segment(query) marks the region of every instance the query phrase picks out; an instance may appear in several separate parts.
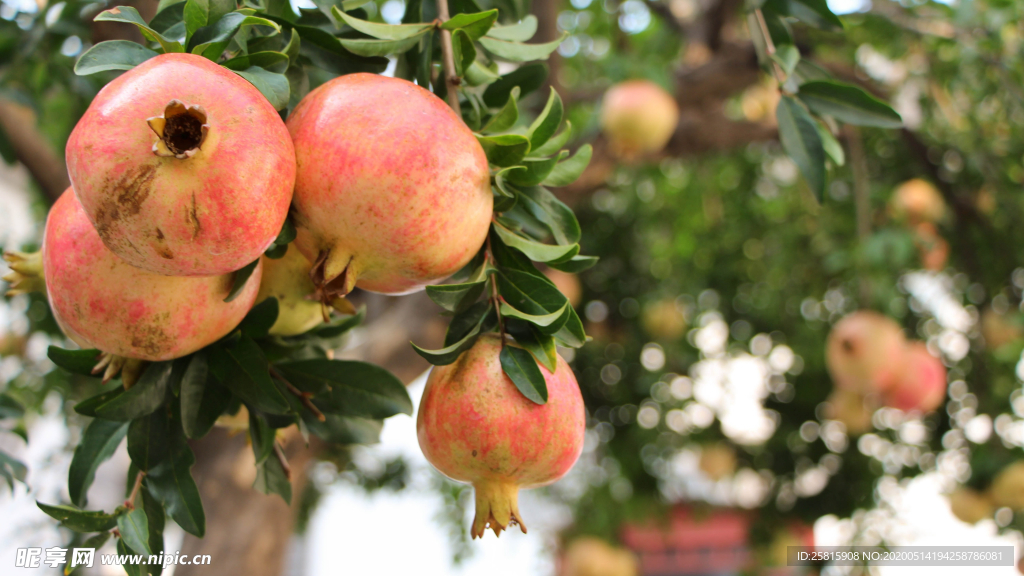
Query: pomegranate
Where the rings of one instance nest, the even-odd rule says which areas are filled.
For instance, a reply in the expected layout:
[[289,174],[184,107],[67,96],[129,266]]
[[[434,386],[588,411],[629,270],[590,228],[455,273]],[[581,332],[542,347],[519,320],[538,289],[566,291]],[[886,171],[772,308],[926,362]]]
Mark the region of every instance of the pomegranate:
[[873,404],[859,392],[847,389],[837,388],[831,392],[827,400],[827,408],[825,414],[828,419],[837,421],[842,423],[851,435],[860,435],[872,429]]
[[623,548],[612,546],[603,540],[592,537],[580,537],[575,539],[567,546],[561,559],[561,566],[558,572],[559,576],[637,576],[639,572],[637,559],[631,551]]
[[356,286],[369,291],[391,294],[411,293],[449,277],[471,260],[486,239],[493,210],[487,159],[475,137],[445,103],[426,90],[404,80],[362,73],[342,76],[328,82],[308,94],[289,116],[287,125],[294,142],[298,169],[294,200],[297,248],[314,264],[313,279],[324,303],[347,294]]
[[232,302],[223,302],[232,285],[232,275],[201,277],[171,277],[150,273],[127,264],[105,247],[74,194],[68,190],[54,204],[48,216],[43,243],[43,265],[49,299],[54,316],[71,338],[83,346],[89,346],[114,355],[143,360],[166,360],[184,356],[217,340],[235,328],[255,302],[262,267],[258,265],[239,295]]
[[641,323],[646,333],[657,339],[667,341],[678,339],[686,332],[687,324],[686,318],[674,300],[666,298],[646,304],[641,315]]
[[993,517],[994,507],[989,496],[965,487],[960,487],[953,491],[949,496],[951,510],[955,517],[968,524],[974,524],[983,519]]
[[646,80],[631,80],[612,86],[604,95],[600,118],[601,127],[609,141],[612,152],[621,158],[629,159],[658,152],[666,145],[676,129],[679,119],[678,105],[672,96],[657,84]]
[[905,336],[900,326],[893,320],[876,312],[863,310],[848,314],[833,326],[826,343],[826,364],[836,386],[866,393],[874,391],[881,392],[893,386],[901,375],[906,351]]
[[991,500],[995,507],[1008,507],[1015,511],[1024,510],[1024,461],[1017,461],[1007,466],[996,475],[988,491]]
[[294,148],[279,115],[255,87],[234,73],[200,56],[185,54],[158,55],[118,77],[101,90],[70,135],[65,153],[71,183],[89,218],[107,247],[128,263],[151,272],[179,276],[203,276],[225,274],[241,268],[258,258],[277,236],[287,214],[295,176]]
[[502,370],[499,357],[502,346],[501,336],[486,333],[451,365],[434,367],[427,381],[417,419],[419,444],[426,458],[441,472],[452,479],[473,484],[476,496],[476,513],[471,532],[474,538],[481,537],[488,526],[498,535],[508,526],[518,524],[524,534],[527,530],[518,509],[518,490],[550,484],[563,476],[577,460],[582,450],[585,428],[584,404],[574,374],[566,362],[559,357],[555,373],[540,368],[547,384],[548,400],[544,405],[535,404],[525,397]]
[[897,219],[906,220],[913,224],[924,222],[935,223],[942,219],[946,210],[946,204],[939,191],[930,183],[921,179],[911,179],[901,184],[893,193],[889,206],[891,214]]
[[939,359],[929,353],[923,342],[912,342],[907,349],[904,370],[894,386],[884,393],[884,404],[904,411],[917,410],[924,412],[930,412],[942,405],[946,394],[946,368]]
[[948,243],[938,232],[934,224],[927,222],[922,222],[915,227],[915,243],[917,247],[921,263],[924,268],[931,271],[941,271],[947,263],[950,249]]
[[279,259],[263,258],[263,271],[259,291],[256,298],[257,304],[272,296],[277,299],[279,307],[279,315],[269,332],[274,335],[291,336],[304,333],[320,324],[323,320],[322,305],[311,297],[316,290],[309,276],[311,264],[294,246],[289,245],[285,255]]
[[737,458],[735,450],[729,445],[723,442],[704,445],[701,450],[699,461],[699,469],[709,478],[714,481],[717,481],[732,475],[735,471],[737,463]]

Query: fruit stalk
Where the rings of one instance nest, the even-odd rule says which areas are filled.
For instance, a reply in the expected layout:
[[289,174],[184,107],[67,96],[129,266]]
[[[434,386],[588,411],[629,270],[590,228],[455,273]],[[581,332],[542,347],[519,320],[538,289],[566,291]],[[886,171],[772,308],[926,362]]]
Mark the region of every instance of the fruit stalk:
[[[441,40],[442,61],[447,100],[449,105],[461,120],[461,110],[458,99],[457,90],[460,80],[455,71],[454,54],[452,39],[452,33],[448,30],[440,28]],[[438,0],[437,5],[440,23],[444,22],[450,19],[447,0]]]

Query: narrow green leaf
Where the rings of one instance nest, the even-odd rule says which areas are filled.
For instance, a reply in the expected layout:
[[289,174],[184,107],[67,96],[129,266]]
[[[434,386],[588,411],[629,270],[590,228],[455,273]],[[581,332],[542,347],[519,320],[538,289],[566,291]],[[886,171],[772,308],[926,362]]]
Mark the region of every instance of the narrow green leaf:
[[548,158],[524,158],[521,162],[524,169],[513,172],[509,174],[509,181],[517,186],[524,187],[536,186],[542,183],[551,173],[555,168],[559,161],[563,160],[569,154],[567,150],[563,150],[556,155]]
[[149,543],[149,539],[148,520],[144,509],[139,507],[119,516],[117,522],[118,529],[121,535],[121,539],[132,549],[139,553],[147,556],[151,554]]
[[416,36],[400,40],[377,40],[347,39],[343,38],[339,39],[340,44],[346,49],[355,54],[368,57],[381,56],[404,53],[418,44],[421,38],[420,36]]
[[123,393],[116,396],[99,406],[95,409],[96,417],[111,420],[126,421],[135,419],[149,414],[156,410],[165,400],[172,373],[173,362],[155,362],[148,365],[135,385]]
[[461,29],[473,40],[477,40],[491,29],[495,22],[498,16],[498,10],[494,9],[489,11],[470,14],[458,14],[442,24],[441,28],[452,31]]
[[186,0],[184,8],[183,17],[186,28],[186,42],[198,30],[208,24],[210,7],[209,0]]
[[845,156],[844,151],[841,145],[828,128],[821,122],[816,122],[815,124],[822,142],[825,152],[837,166],[842,166],[845,162]]
[[490,163],[500,167],[506,167],[518,165],[530,150],[530,142],[527,137],[516,134],[507,134],[494,136],[476,136],[484,150]]
[[125,391],[122,386],[117,386],[113,389],[99,394],[82,401],[75,405],[74,409],[77,413],[94,418],[97,417],[96,409],[124,393]]
[[[533,217],[547,226],[558,244],[573,244],[578,243],[581,237],[581,229],[574,213],[569,207],[559,200],[549,191],[542,187],[529,187],[520,189],[520,202]],[[582,147],[577,156],[584,154]]]
[[479,42],[489,53],[498,58],[514,62],[525,62],[545,59],[558,48],[561,43],[568,35],[564,32],[561,37],[553,41],[540,44],[525,44],[500,40],[486,36],[480,38]]
[[[142,495],[143,509],[146,513],[149,535],[149,541],[150,553],[159,556],[164,550],[163,533],[165,525],[165,517],[162,505],[150,494],[148,490],[142,490]],[[163,566],[160,564],[150,564],[146,567],[151,576],[160,576]],[[84,547],[90,547],[87,543]]]
[[553,87],[550,90],[549,98],[542,112],[531,125],[528,131],[528,136],[530,140],[531,150],[539,148],[549,140],[556,132],[561,123],[563,116],[563,104],[561,99]]
[[227,389],[247,404],[261,411],[273,414],[283,414],[289,412],[289,406],[279,389],[272,381],[268,371],[269,364],[260,348],[250,337],[243,335],[234,347],[225,347],[214,353],[219,356],[218,360],[225,362],[227,371],[223,383]]
[[517,249],[532,260],[540,262],[547,262],[572,258],[579,252],[579,244],[559,245],[552,245],[544,244],[519,235],[496,222],[493,225],[493,229],[507,246]]
[[[455,314],[449,324],[443,344],[448,347],[462,340],[474,330],[481,332],[488,330],[488,318],[496,324],[497,318],[493,308],[493,304],[489,299],[477,302],[465,310]],[[490,290],[490,286],[484,290]]]
[[[463,333],[458,341],[448,344],[443,349],[431,350],[422,348],[413,343],[412,346],[417,353],[433,365],[438,366],[448,365],[456,361],[461,354],[473,346],[479,336],[483,324],[487,316],[486,312],[489,308],[489,303],[479,303],[484,305],[484,312],[479,314],[476,318],[476,322]],[[453,327],[449,326],[449,335]],[[472,318],[468,313],[467,317]]]
[[513,127],[518,120],[519,116],[518,105],[517,100],[521,89],[518,86],[513,88],[509,95],[508,100],[499,112],[495,113],[482,128],[481,132],[485,134],[491,134],[503,132]]
[[803,106],[793,97],[786,95],[779,101],[776,112],[780,138],[784,151],[790,156],[800,169],[813,193],[820,201],[824,192],[825,178],[824,150],[814,121]]
[[452,33],[453,51],[453,56],[456,67],[456,76],[463,77],[468,69],[476,59],[476,50],[472,39],[463,29],[457,29]]
[[195,462],[194,454],[186,443],[181,443],[170,457],[149,472],[145,479],[145,483],[151,494],[161,502],[173,520],[187,532],[201,538],[205,535],[205,516],[198,489],[190,473],[190,468]]
[[833,81],[809,81],[800,85],[797,96],[813,111],[819,114],[832,116],[839,121],[854,125],[887,128],[898,128],[903,126],[901,117],[889,106],[858,87]]
[[116,70],[128,70],[159,54],[135,42],[124,40],[111,40],[98,43],[90,48],[81,55],[75,65],[74,70],[75,74],[83,76],[105,71]]
[[552,336],[544,334],[530,324],[513,318],[507,318],[505,325],[506,331],[515,338],[517,343],[532,354],[536,360],[552,373],[557,369],[557,355],[555,341]]
[[501,40],[523,42],[527,41],[535,35],[538,25],[538,21],[536,17],[532,15],[528,15],[520,22],[514,25],[502,26],[494,26],[487,32],[487,36]]
[[383,425],[383,421],[356,417],[344,417],[331,414],[325,415],[325,421],[321,422],[306,411],[302,415],[303,421],[311,433],[328,442],[340,444],[371,444],[379,442],[379,438]]
[[430,23],[396,25],[375,23],[352,17],[334,6],[331,11],[336,18],[356,30],[379,40],[407,40],[419,36],[431,28]]
[[500,311],[503,317],[507,317],[516,318],[537,326],[544,328],[551,328],[551,332],[557,331],[560,327],[559,321],[564,321],[564,307],[554,312],[541,315],[534,315],[528,314],[516,309],[503,301],[500,306]]
[[257,465],[257,473],[253,488],[267,495],[274,494],[279,494],[286,503],[291,504],[292,494],[292,489],[290,481],[283,469],[280,462],[277,458],[268,458]]
[[74,452],[68,475],[68,489],[72,502],[78,506],[85,506],[87,493],[94,479],[97,467],[111,457],[126,434],[128,429],[128,424],[99,419],[94,419],[86,428],[80,441]]
[[0,449],[0,475],[9,485],[12,491],[15,488],[15,480],[24,483],[27,476],[27,467],[20,461],[11,457]]
[[128,452],[133,465],[139,470],[148,472],[166,459],[172,432],[170,428],[171,424],[166,410],[158,410],[152,414],[132,421],[128,428],[127,441]]
[[542,405],[548,401],[548,394],[546,382],[534,357],[524,349],[506,344],[502,348],[499,358],[504,373],[510,378],[517,388],[526,398],[535,403]]
[[784,44],[776,46],[776,51],[772,58],[782,69],[787,76],[791,74],[800,60],[800,54],[798,49],[791,44]]
[[571,306],[566,308],[566,319],[559,330],[553,334],[556,341],[567,347],[578,348],[584,345],[587,339],[581,320],[574,309]]
[[[231,289],[223,302],[231,302],[240,295],[259,262],[259,258],[234,273]],[[251,82],[253,82],[241,72],[236,72]]]
[[100,351],[95,349],[79,350],[69,350],[50,345],[47,350],[47,357],[59,367],[73,374],[92,376],[92,370],[98,362],[100,358]]
[[270,329],[276,321],[279,315],[279,304],[276,297],[270,296],[252,308],[239,325],[238,328],[244,334],[254,339],[262,338],[267,336]]
[[252,67],[258,67],[275,74],[283,74],[288,68],[290,61],[289,56],[283,52],[267,51],[263,51],[237,56],[221,63],[226,68],[236,71],[245,71]]
[[842,22],[829,8],[826,0],[767,0],[763,5],[763,10],[777,14],[796,18],[809,25],[826,30],[840,30],[844,27]]
[[[508,198],[515,199],[517,194],[508,181],[509,178],[513,173],[526,170],[525,166],[512,166],[499,170],[494,174],[495,186],[500,194]],[[504,211],[495,209],[496,212]]]
[[260,414],[253,410],[249,410],[249,429],[248,431],[257,466],[263,463],[273,452],[273,448],[275,440],[275,432],[268,424],[266,419]]
[[556,187],[565,186],[577,180],[589,164],[592,157],[593,150],[591,144],[585,144],[578,149],[575,155],[566,160],[559,162],[543,182],[544,185]]
[[190,38],[188,44],[188,49],[190,53],[201,55],[213,61],[219,60],[224,51],[238,32],[244,26],[266,26],[271,28],[276,32],[281,32],[280,24],[272,20],[246,14],[242,12],[232,12],[225,15],[216,22],[198,29]]
[[13,419],[22,417],[25,412],[24,406],[8,394],[4,393],[0,393],[0,419],[9,418]]
[[531,155],[537,157],[543,157],[552,155],[558,153],[567,143],[571,135],[571,122],[566,120],[564,129],[556,135],[551,137],[547,142],[538,148],[532,150]]
[[71,506],[61,505],[48,505],[37,501],[37,506],[44,512],[56,520],[60,521],[62,525],[74,531],[84,533],[105,531],[114,528],[117,524],[117,519],[115,515],[99,511],[85,511]]
[[353,416],[375,418],[385,418],[398,414],[412,414],[412,403],[402,382],[384,368],[364,362],[339,360],[316,359],[278,364],[274,367],[281,372],[289,382],[301,390],[313,392],[327,388],[329,393],[314,396],[313,401],[322,411],[342,416]]
[[584,256],[578,255],[567,261],[556,263],[548,263],[549,266],[564,272],[573,273],[578,273],[586,270],[592,267],[598,262],[599,258],[594,256]]
[[[121,565],[121,568],[125,571],[127,576],[142,576],[143,573],[141,564],[129,561]],[[116,543],[116,551],[119,556],[127,557],[138,556],[137,552],[131,549],[123,539],[118,539]]]
[[159,43],[165,52],[170,53],[179,53],[184,51],[183,45],[179,42],[168,39],[160,33],[150,27],[141,16],[136,9],[130,6],[118,6],[102,12],[95,17],[93,21],[103,21],[122,22],[132,24],[139,28],[140,32],[149,40]]
[[183,22],[185,1],[180,1],[159,10],[149,23],[149,26],[158,32],[165,33],[172,27]]
[[183,377],[180,395],[181,401],[181,414],[183,430],[189,438],[201,438],[212,428],[215,422],[231,402],[231,393],[209,374],[206,350],[201,350],[193,355]]
[[485,289],[486,281],[479,281],[460,284],[451,284],[427,286],[426,291],[428,297],[444,309],[451,312],[460,312],[475,303]]
[[510,72],[488,86],[483,95],[484,102],[488,107],[495,108],[503,105],[507,100],[512,89],[517,86],[521,89],[520,98],[534,91],[544,84],[548,74],[548,68],[546,64],[539,62],[522,66]]

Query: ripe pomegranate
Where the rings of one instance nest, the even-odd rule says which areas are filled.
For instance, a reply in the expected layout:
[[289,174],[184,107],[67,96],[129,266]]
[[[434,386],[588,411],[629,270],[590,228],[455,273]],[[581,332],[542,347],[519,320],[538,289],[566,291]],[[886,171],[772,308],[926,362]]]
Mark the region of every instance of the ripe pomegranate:
[[863,310],[848,314],[833,326],[826,343],[826,364],[836,386],[866,393],[875,391],[882,392],[893,386],[901,375],[906,351],[905,336],[900,326],[893,320],[876,312]]
[[294,141],[298,169],[294,200],[297,233],[296,246],[314,264],[313,280],[324,303],[349,293],[356,285],[366,290],[389,294],[411,293],[446,278],[462,268],[476,254],[486,238],[493,210],[487,159],[475,136],[443,102],[426,90],[404,80],[362,73],[342,76],[328,82],[308,94],[288,118],[287,125]]
[[637,559],[633,553],[626,549],[610,545],[603,540],[592,537],[580,537],[575,539],[567,546],[561,559],[560,568],[558,572],[559,576],[637,576],[639,572]]
[[679,108],[672,96],[657,84],[644,80],[631,80],[612,86],[604,95],[600,118],[601,127],[609,141],[612,152],[622,158],[629,159],[658,152],[666,145],[676,129],[679,119]]
[[239,76],[201,56],[186,54],[158,55],[118,77],[101,90],[71,134],[65,151],[71,183],[89,218],[107,247],[128,263],[151,272],[179,276],[220,275],[240,269],[258,258],[277,236],[287,214],[295,176],[294,148],[279,115],[256,88]]
[[994,507],[989,496],[965,487],[959,487],[949,495],[951,510],[955,517],[968,524],[974,524],[983,519],[993,517]]
[[940,193],[931,183],[921,179],[911,179],[901,184],[893,193],[889,206],[891,214],[897,219],[906,220],[913,224],[924,222],[935,223],[942,219],[946,210],[945,202]]
[[930,412],[942,405],[946,394],[946,368],[939,359],[929,353],[924,343],[914,342],[909,345],[906,353],[904,369],[896,384],[883,394],[885,405],[905,411],[916,410],[923,412]]
[[272,296],[277,299],[279,307],[279,316],[269,332],[274,335],[291,336],[304,333],[320,324],[323,320],[322,305],[311,298],[316,289],[309,277],[311,263],[293,246],[289,245],[285,255],[279,259],[263,258],[263,269],[262,278],[256,300],[259,303]]
[[988,491],[991,500],[995,507],[1007,507],[1017,511],[1024,510],[1024,461],[1017,461],[1007,466],[996,475]]
[[473,484],[476,496],[476,513],[471,532],[474,538],[481,537],[488,526],[498,535],[509,525],[519,524],[523,533],[527,530],[518,509],[518,490],[550,484],[563,476],[577,460],[582,450],[585,427],[584,403],[573,372],[563,359],[559,358],[554,374],[540,367],[547,384],[548,400],[544,405],[535,404],[526,398],[503,372],[499,359],[502,343],[501,336],[486,333],[452,365],[434,367],[425,386],[417,420],[419,444],[426,458],[441,472],[452,479]]
[[55,203],[48,216],[43,243],[43,264],[49,299],[54,316],[70,337],[83,346],[94,347],[109,354],[143,360],[167,360],[183,356],[210,344],[234,329],[253,305],[258,288],[262,267],[258,266],[239,295],[231,302],[223,302],[232,285],[232,275],[201,277],[171,277],[150,273],[127,264],[105,247],[74,194],[68,190]]
[[645,331],[654,338],[665,341],[678,339],[685,333],[687,326],[686,318],[673,299],[666,298],[645,305],[641,317],[641,323]]

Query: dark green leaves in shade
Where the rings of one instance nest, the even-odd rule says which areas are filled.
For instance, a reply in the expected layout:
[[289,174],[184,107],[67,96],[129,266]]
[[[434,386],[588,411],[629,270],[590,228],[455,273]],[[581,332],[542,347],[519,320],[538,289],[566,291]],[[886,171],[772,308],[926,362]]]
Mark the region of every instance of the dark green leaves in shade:
[[290,481],[280,462],[277,458],[268,458],[257,464],[257,473],[253,488],[264,494],[279,494],[285,502],[290,504],[292,497],[292,489]]
[[550,42],[538,44],[526,44],[502,40],[486,36],[479,39],[479,43],[490,53],[497,58],[514,62],[526,62],[545,59],[556,50],[567,35],[563,34],[563,36]]
[[524,349],[505,344],[502,348],[499,359],[504,373],[511,379],[519,391],[528,399],[537,404],[546,404],[548,397],[546,382],[536,361],[530,353]]
[[453,284],[428,286],[426,290],[428,296],[437,304],[446,310],[452,312],[459,312],[471,306],[483,293],[486,285],[486,281],[480,281],[461,284]]
[[98,362],[100,357],[100,352],[94,349],[82,350],[68,350],[54,346],[50,346],[47,351],[48,358],[61,368],[73,374],[92,376],[92,370]]
[[75,73],[79,75],[88,75],[100,72],[114,70],[128,70],[159,54],[135,42],[124,40],[112,40],[98,43],[81,55],[74,67]]
[[74,452],[68,475],[68,487],[72,503],[78,506],[86,506],[86,494],[94,479],[95,473],[100,464],[111,457],[126,434],[128,429],[127,423],[98,419],[94,419],[85,429],[80,442]]
[[250,277],[259,263],[259,259],[257,259],[234,273],[231,287],[227,296],[225,297],[224,302],[231,302],[240,295]]
[[808,81],[800,85],[797,97],[816,113],[833,117],[837,120],[848,124],[886,128],[898,128],[902,126],[902,118],[889,106],[858,87],[833,81]]
[[13,491],[15,480],[16,480],[24,483],[27,476],[27,468],[23,463],[18,460],[13,458],[4,452],[0,450],[0,476],[9,486]]
[[49,505],[37,502],[37,506],[44,512],[56,520],[60,521],[62,525],[74,531],[84,533],[105,531],[114,528],[118,522],[115,515],[99,511],[89,511],[81,510],[72,506],[60,505]]
[[163,51],[168,53],[183,52],[184,48],[181,43],[170,39],[155,30],[148,25],[135,8],[128,6],[118,6],[100,13],[95,17],[94,21],[107,21],[128,23],[135,25],[146,39],[160,44]]
[[147,556],[151,554],[149,536],[148,519],[145,510],[140,506],[119,516],[117,520],[117,526],[122,539],[128,547],[137,552]]
[[156,499],[161,502],[173,520],[187,532],[201,538],[205,532],[205,517],[197,486],[190,473],[190,468],[195,462],[194,454],[185,442],[175,442],[170,454],[164,461],[150,471],[144,481],[147,488]]
[[171,380],[173,362],[157,362],[148,365],[137,383],[130,389],[114,396],[107,401],[95,407],[94,412],[96,417],[109,420],[128,421],[150,414],[158,408],[164,402],[167,390]]
[[398,414],[412,414],[412,404],[405,387],[397,378],[385,369],[369,363],[339,360],[315,359],[274,365],[276,369],[293,385],[302,391],[315,394],[313,401],[322,412],[343,416],[353,416],[377,419],[389,417]]
[[794,17],[809,25],[826,30],[841,30],[843,26],[842,21],[829,9],[826,0],[768,0],[761,6],[765,12],[777,15]]
[[793,97],[786,95],[781,98],[776,110],[780,139],[784,150],[796,164],[805,178],[811,190],[819,201],[823,198],[825,183],[825,152],[814,120],[803,106]]

